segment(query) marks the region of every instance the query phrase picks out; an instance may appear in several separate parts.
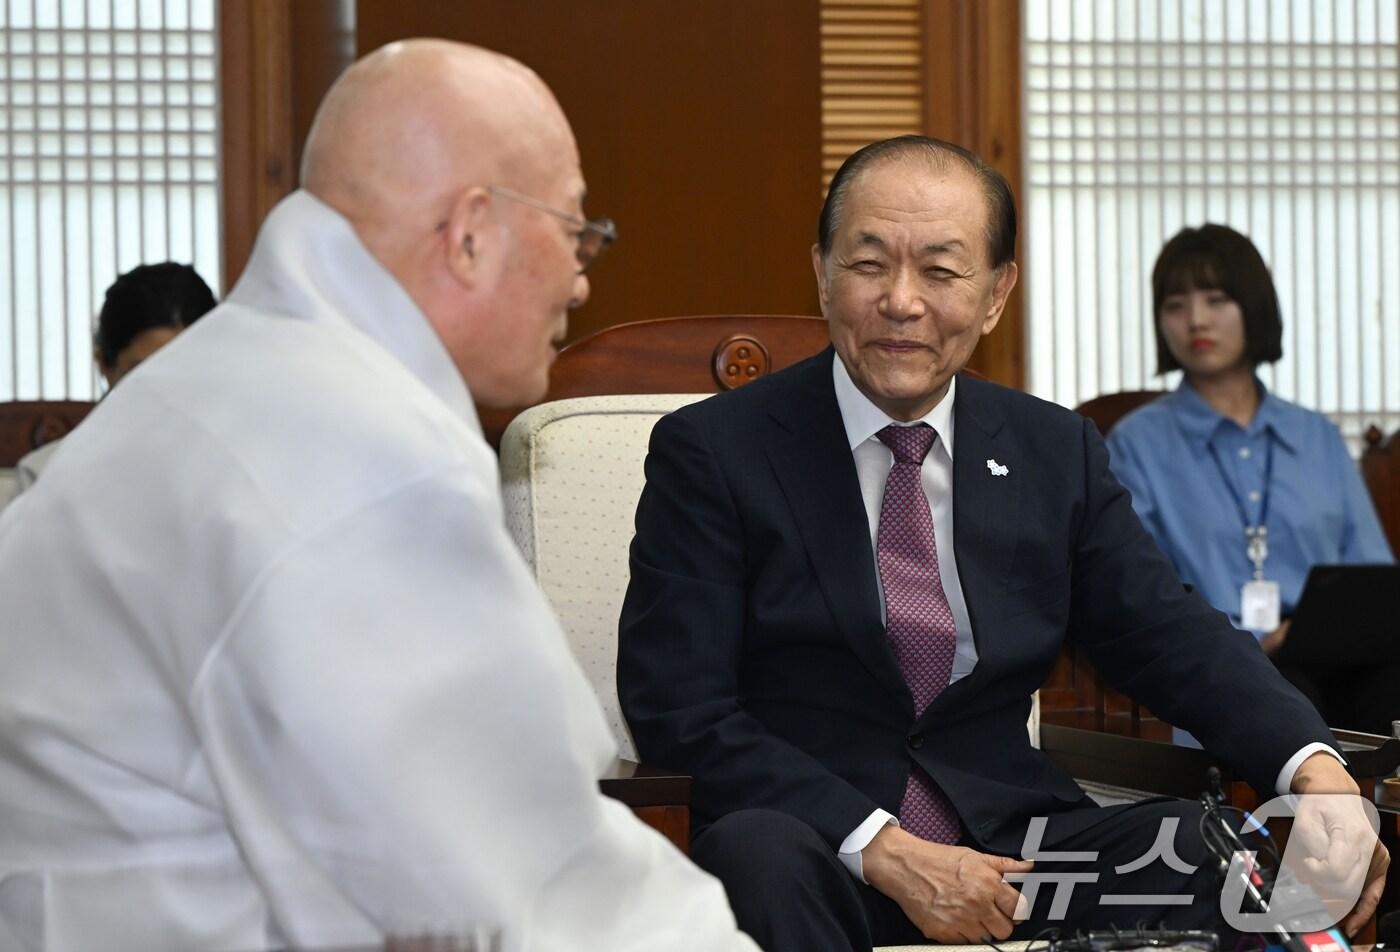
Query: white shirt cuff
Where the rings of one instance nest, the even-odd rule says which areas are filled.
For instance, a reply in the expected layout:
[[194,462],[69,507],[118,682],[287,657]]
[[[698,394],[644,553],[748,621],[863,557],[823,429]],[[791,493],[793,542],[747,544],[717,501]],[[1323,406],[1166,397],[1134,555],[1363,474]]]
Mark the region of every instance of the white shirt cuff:
[[878,808],[842,841],[838,851],[838,857],[851,875],[860,882],[868,884],[864,876],[861,851],[871,842],[879,831],[888,825],[899,826],[898,820],[888,812]]
[[1285,796],[1291,793],[1291,784],[1295,774],[1304,761],[1315,753],[1324,752],[1333,756],[1345,766],[1347,762],[1338,752],[1328,745],[1321,743],[1313,743],[1306,746],[1293,755],[1284,765],[1277,777],[1275,789],[1280,796]]

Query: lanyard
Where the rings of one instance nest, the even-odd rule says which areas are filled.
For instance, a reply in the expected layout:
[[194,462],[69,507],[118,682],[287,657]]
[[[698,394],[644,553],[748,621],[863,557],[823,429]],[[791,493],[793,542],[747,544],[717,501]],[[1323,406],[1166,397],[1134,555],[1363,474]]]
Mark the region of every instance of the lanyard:
[[1221,478],[1237,508],[1246,538],[1246,556],[1254,565],[1254,575],[1256,579],[1263,579],[1263,564],[1268,555],[1267,532],[1266,524],[1269,504],[1273,462],[1274,440],[1266,434],[1264,481],[1258,523],[1252,525],[1244,499],[1240,495],[1224,464],[1214,443],[1209,444],[1210,452]]

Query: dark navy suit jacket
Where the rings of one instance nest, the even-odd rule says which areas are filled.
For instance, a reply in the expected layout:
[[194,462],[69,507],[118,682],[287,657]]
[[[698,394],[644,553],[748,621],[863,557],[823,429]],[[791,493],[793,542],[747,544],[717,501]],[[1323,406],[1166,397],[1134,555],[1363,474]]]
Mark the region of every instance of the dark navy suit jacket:
[[[1310,742],[1331,743],[1331,735],[1312,707],[1281,678],[1254,641],[1185,587],[1136,518],[1127,493],[1110,474],[1105,444],[1091,423],[1071,411],[980,380],[960,376],[954,406],[954,486],[955,554],[979,660],[974,671],[945,689],[919,717],[885,639],[867,517],[834,392],[831,349],[783,372],[680,410],[661,420],[653,431],[631,553],[631,580],[621,619],[617,678],[621,703],[643,760],[693,774],[696,828],[734,810],[756,807],[780,809],[811,824],[834,849],[878,806],[897,815],[911,760],[923,766],[953,802],[975,842],[994,852],[1018,854],[1029,817],[1054,814],[1060,836],[1095,822],[1096,812],[1072,779],[1029,743],[1026,727],[1031,695],[1045,681],[1067,638],[1088,654],[1107,681],[1198,738],[1243,774],[1267,798],[1286,759]],[[989,472],[989,458],[1009,469],[1003,477]]]

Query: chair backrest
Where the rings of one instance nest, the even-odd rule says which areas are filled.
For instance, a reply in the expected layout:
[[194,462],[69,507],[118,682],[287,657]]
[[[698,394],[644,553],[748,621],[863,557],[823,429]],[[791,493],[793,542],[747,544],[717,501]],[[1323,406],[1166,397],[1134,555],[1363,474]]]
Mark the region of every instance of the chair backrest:
[[[583,397],[542,404],[524,411],[508,426],[501,445],[501,468],[508,528],[555,611],[572,648],[596,692],[625,759],[636,760],[638,755],[617,701],[615,677],[618,619],[629,579],[628,551],[633,535],[635,508],[645,483],[644,464],[652,426],[666,413],[709,396],[705,394],[659,394]],[[1032,743],[1039,745],[1039,696],[1033,699],[1028,731]]]
[[573,398],[539,405],[525,411],[508,426],[501,445],[501,466],[507,525],[561,622],[572,648],[597,693],[625,760],[638,758],[617,701],[615,673],[618,618],[629,578],[628,559],[636,506],[644,484],[643,466],[652,427],[661,416],[708,394],[661,394]]
[[[669,318],[615,325],[573,343],[561,350],[551,372],[551,383],[544,402],[576,397],[609,394],[715,393],[743,385],[819,352],[829,343],[826,321],[818,317],[775,315],[712,315]],[[479,411],[488,442],[497,447],[507,423],[525,408],[493,409],[481,407]]]
[[[643,468],[652,427],[662,415],[712,394],[743,385],[821,351],[829,342],[826,321],[813,316],[722,315],[673,318],[616,325],[561,350],[552,372],[548,401],[524,410],[480,411],[487,436],[500,450],[507,525],[555,611],[604,708],[625,759],[638,759],[617,700],[615,678],[617,624],[629,577],[628,558],[636,506],[645,482]],[[1033,745],[1039,741],[1039,698],[1034,696],[1028,729]]]
[[76,427],[96,404],[86,401],[17,401],[0,404],[0,467],[11,468],[27,453],[63,436]]
[[[1127,696],[1105,686],[1094,669],[1067,644],[1050,678],[1042,689],[1047,710],[1056,710],[1055,720],[1067,715],[1090,715],[1094,730],[1107,730],[1110,719],[1122,720],[1131,736],[1143,736],[1144,732],[1159,732],[1166,729],[1165,725],[1143,711],[1139,704]],[[1136,409],[1164,395],[1165,391],[1135,390],[1109,393],[1091,399],[1074,408],[1077,412],[1093,421],[1101,435],[1106,436],[1121,418]]]
[[1093,421],[1102,435],[1106,435],[1119,420],[1130,412],[1164,395],[1165,391],[1146,390],[1116,392],[1102,395],[1087,401],[1075,408],[1077,412]]
[[0,404],[0,510],[12,500],[17,486],[15,467],[19,460],[32,451],[65,435],[79,423],[96,404],[84,401],[17,401]]
[[1387,440],[1377,426],[1371,426],[1365,434],[1366,447],[1361,454],[1360,467],[1383,529],[1388,539],[1393,553],[1400,554],[1400,429]]

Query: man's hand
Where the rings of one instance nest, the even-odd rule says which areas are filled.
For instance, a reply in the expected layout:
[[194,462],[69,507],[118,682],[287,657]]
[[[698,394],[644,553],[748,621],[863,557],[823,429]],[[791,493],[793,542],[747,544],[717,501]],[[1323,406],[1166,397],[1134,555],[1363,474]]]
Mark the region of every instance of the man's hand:
[[1266,654],[1272,656],[1281,648],[1285,641],[1291,624],[1291,619],[1283,621],[1281,625],[1260,639],[1259,644]]
[[869,884],[896,901],[909,919],[931,940],[952,943],[977,944],[990,939],[1003,940],[1010,936],[1015,923],[1029,915],[1019,891],[1002,879],[1003,872],[1030,872],[1033,862],[980,853],[970,849],[926,842],[895,826],[885,826],[862,852],[863,871]]
[[1291,785],[1292,793],[1322,796],[1302,796],[1298,807],[1291,836],[1299,838],[1306,854],[1299,874],[1325,899],[1329,895],[1360,896],[1341,925],[1348,935],[1354,935],[1374,913],[1382,894],[1390,858],[1387,850],[1377,838],[1359,795],[1359,789],[1340,762],[1329,754],[1317,753],[1307,758],[1295,773]]

